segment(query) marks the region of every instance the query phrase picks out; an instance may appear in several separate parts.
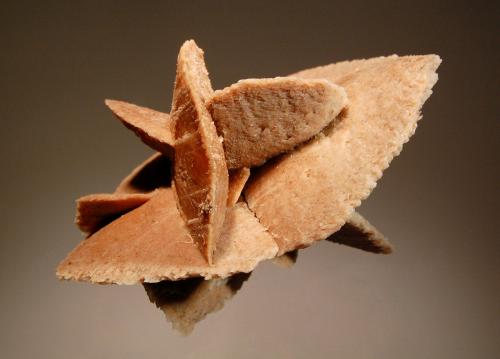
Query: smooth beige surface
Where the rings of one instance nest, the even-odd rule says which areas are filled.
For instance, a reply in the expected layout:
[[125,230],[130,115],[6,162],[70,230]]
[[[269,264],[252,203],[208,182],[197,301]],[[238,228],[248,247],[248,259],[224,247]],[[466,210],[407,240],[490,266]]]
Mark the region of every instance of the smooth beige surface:
[[431,93],[431,89],[437,81],[436,70],[442,60],[436,55],[403,57],[393,56],[339,63],[302,71],[293,75],[303,78],[325,78],[344,87],[349,99],[349,106],[332,129],[328,128],[309,143],[262,168],[253,178],[245,190],[245,197],[250,208],[277,241],[281,254],[298,247],[311,245],[315,241],[323,239],[340,229],[356,207],[371,193],[382,173],[415,131],[417,121],[421,118],[420,109]]

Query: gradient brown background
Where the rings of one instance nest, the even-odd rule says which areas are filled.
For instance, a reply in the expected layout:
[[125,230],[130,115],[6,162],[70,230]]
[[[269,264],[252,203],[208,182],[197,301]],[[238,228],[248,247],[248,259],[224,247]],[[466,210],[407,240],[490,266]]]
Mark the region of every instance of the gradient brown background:
[[[491,2],[420,2],[310,1],[292,3],[244,2],[109,2],[1,2],[0,102],[1,136],[0,267],[1,293],[0,355],[5,358],[465,358],[498,358],[500,347],[500,295],[498,223],[498,64],[498,8]],[[392,54],[438,53],[444,59],[434,93],[424,108],[424,118],[413,138],[359,210],[391,239],[397,250],[392,256],[378,256],[324,242],[301,252],[296,266],[288,271],[266,263],[260,265],[236,297],[219,312],[200,323],[192,336],[184,338],[172,332],[162,313],[149,303],[142,287],[101,286],[56,281],[54,267],[82,238],[73,224],[75,198],[91,192],[110,192],[121,178],[151,152],[116,120],[102,103],[105,98],[122,99],[161,110],[169,111],[178,48],[185,39],[194,38],[204,50],[214,86],[219,89],[241,78],[285,75],[304,68],[340,60]]]

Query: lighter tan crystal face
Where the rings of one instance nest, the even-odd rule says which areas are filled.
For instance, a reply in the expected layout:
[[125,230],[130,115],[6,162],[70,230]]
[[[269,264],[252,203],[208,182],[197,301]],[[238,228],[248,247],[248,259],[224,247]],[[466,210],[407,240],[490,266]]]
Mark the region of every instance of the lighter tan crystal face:
[[246,188],[245,196],[250,208],[261,222],[271,233],[280,247],[280,253],[312,244],[316,240],[324,239],[341,228],[353,211],[370,193],[393,158],[400,153],[403,145],[414,132],[418,121],[421,117],[420,109],[431,93],[431,89],[437,80],[436,70],[442,60],[436,55],[421,56],[393,56],[339,63],[303,71],[293,75],[306,79],[320,78],[327,79],[344,87],[349,99],[349,105],[338,124],[332,131],[326,131],[321,136],[272,163],[267,163]]
[[223,278],[235,273],[252,271],[260,261],[274,257],[277,251],[277,245],[244,203],[239,203],[229,209],[214,260],[214,265],[210,266],[193,241],[176,206],[172,188],[162,189],[143,205],[117,219],[81,243],[62,261],[57,270],[57,276],[62,279],[85,281],[96,283],[138,284],[144,282],[157,282],[163,280],[175,280],[196,276],[201,276],[207,279],[219,277]]
[[242,80],[222,90],[215,92],[208,105],[218,131],[224,139],[224,147],[228,168],[252,167],[260,165],[270,158],[288,151],[317,134],[335,118],[346,104],[347,98],[344,90],[328,81],[319,79],[279,78],[267,79],[252,79]]
[[122,101],[112,100],[107,99],[105,103],[115,115],[124,125],[135,133],[145,144],[171,158],[173,157],[173,153],[174,139],[170,131],[171,121],[169,114],[164,113]]
[[210,265],[215,251],[217,239],[220,235],[224,221],[228,191],[228,172],[221,140],[218,136],[210,114],[206,107],[206,102],[213,92],[203,58],[203,51],[192,41],[186,41],[181,48],[178,57],[176,79],[171,113],[175,147],[174,178],[173,182],[179,209],[189,229],[191,235]]
[[75,222],[81,231],[89,235],[95,232],[120,216],[142,205],[154,196],[154,191],[149,193],[113,194],[93,194],[82,197],[77,200],[77,212]]

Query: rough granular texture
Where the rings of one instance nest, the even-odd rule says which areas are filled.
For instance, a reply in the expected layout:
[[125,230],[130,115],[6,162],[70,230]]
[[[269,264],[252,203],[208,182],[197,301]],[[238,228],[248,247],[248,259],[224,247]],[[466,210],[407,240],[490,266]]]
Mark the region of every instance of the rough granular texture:
[[[245,197],[252,211],[242,201],[227,210],[225,223],[219,239],[213,267],[209,265],[197,247],[175,203],[175,195],[173,189],[162,189],[144,204],[117,219],[81,243],[57,268],[58,278],[104,283],[134,284],[141,282],[155,282],[167,279],[173,280],[196,276],[207,278],[226,277],[238,272],[249,272],[262,260],[308,245],[337,231],[347,220],[347,227],[328,239],[367,250],[385,253],[391,250],[390,244],[367,222],[353,213],[354,208],[369,194],[386,168],[415,130],[421,107],[430,94],[437,77],[435,71],[440,62],[439,56],[388,57],[340,63],[304,71],[294,75],[306,78],[325,78],[346,88],[350,103],[349,108],[341,113],[334,126],[330,126],[308,143],[260,168],[246,186]],[[123,193],[147,192],[162,186],[164,178],[144,180],[144,176],[152,167],[156,177],[160,161],[170,160],[165,156],[155,155],[131,174],[118,188]],[[354,239],[354,232],[366,236],[367,240]],[[188,90],[184,95],[191,96]]]
[[245,195],[249,207],[278,243],[281,253],[300,247],[305,247],[339,230],[362,200],[368,196],[393,158],[400,153],[402,146],[416,130],[417,121],[421,118],[420,109],[431,93],[431,89],[437,80],[436,70],[442,60],[436,55],[399,57],[393,56],[339,63],[303,71],[292,76],[308,79],[326,79],[341,86],[346,90],[349,101],[348,109],[341,114],[341,119],[333,130],[327,130],[313,140],[278,160],[264,166],[247,185]]
[[118,194],[93,194],[82,197],[77,200],[77,212],[75,222],[82,232],[90,235],[122,215],[138,207],[148,201],[154,195],[154,191],[148,193]]
[[116,116],[124,125],[135,133],[145,144],[171,158],[173,155],[174,139],[170,130],[171,124],[171,119],[168,114],[160,112],[147,108],[121,101],[107,99],[105,103]]
[[252,167],[263,164],[268,159],[284,152],[290,151],[296,146],[310,138],[319,132],[336,117],[346,103],[346,94],[342,88],[325,80],[308,80],[290,77],[279,77],[268,79],[252,79],[242,80],[224,89],[215,92],[208,105],[219,134],[224,138],[223,144],[228,168]]
[[177,208],[172,189],[162,189],[151,199],[141,206],[112,222],[78,245],[57,268],[57,276],[62,279],[85,281],[96,283],[134,284],[145,282],[157,282],[168,279],[173,280],[196,276],[201,276],[208,279],[218,277],[223,278],[239,272],[251,272],[261,260],[272,258],[276,255],[278,247],[272,238],[249,210],[245,203],[241,202],[228,209],[223,230],[218,241],[218,249],[211,267],[195,244]]
[[223,226],[228,192],[228,173],[222,145],[222,139],[218,137],[214,123],[206,107],[206,100],[211,97],[213,92],[203,58],[203,52],[192,40],[184,43],[180,50],[178,57],[176,79],[171,113],[173,130],[175,140],[174,187],[178,206],[191,234],[210,265],[216,248],[216,242],[220,235]]

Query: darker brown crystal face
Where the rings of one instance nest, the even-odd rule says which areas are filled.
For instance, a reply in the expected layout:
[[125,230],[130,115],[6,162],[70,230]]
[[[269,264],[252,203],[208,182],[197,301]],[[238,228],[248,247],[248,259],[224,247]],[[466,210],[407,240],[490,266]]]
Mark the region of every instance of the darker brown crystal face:
[[174,177],[173,181],[178,207],[192,237],[210,264],[216,247],[216,242],[221,233],[224,222],[228,190],[228,173],[221,141],[218,136],[210,114],[206,107],[206,100],[213,92],[203,58],[203,53],[193,41],[187,41],[181,48],[178,59],[175,88],[171,112],[175,142]]

